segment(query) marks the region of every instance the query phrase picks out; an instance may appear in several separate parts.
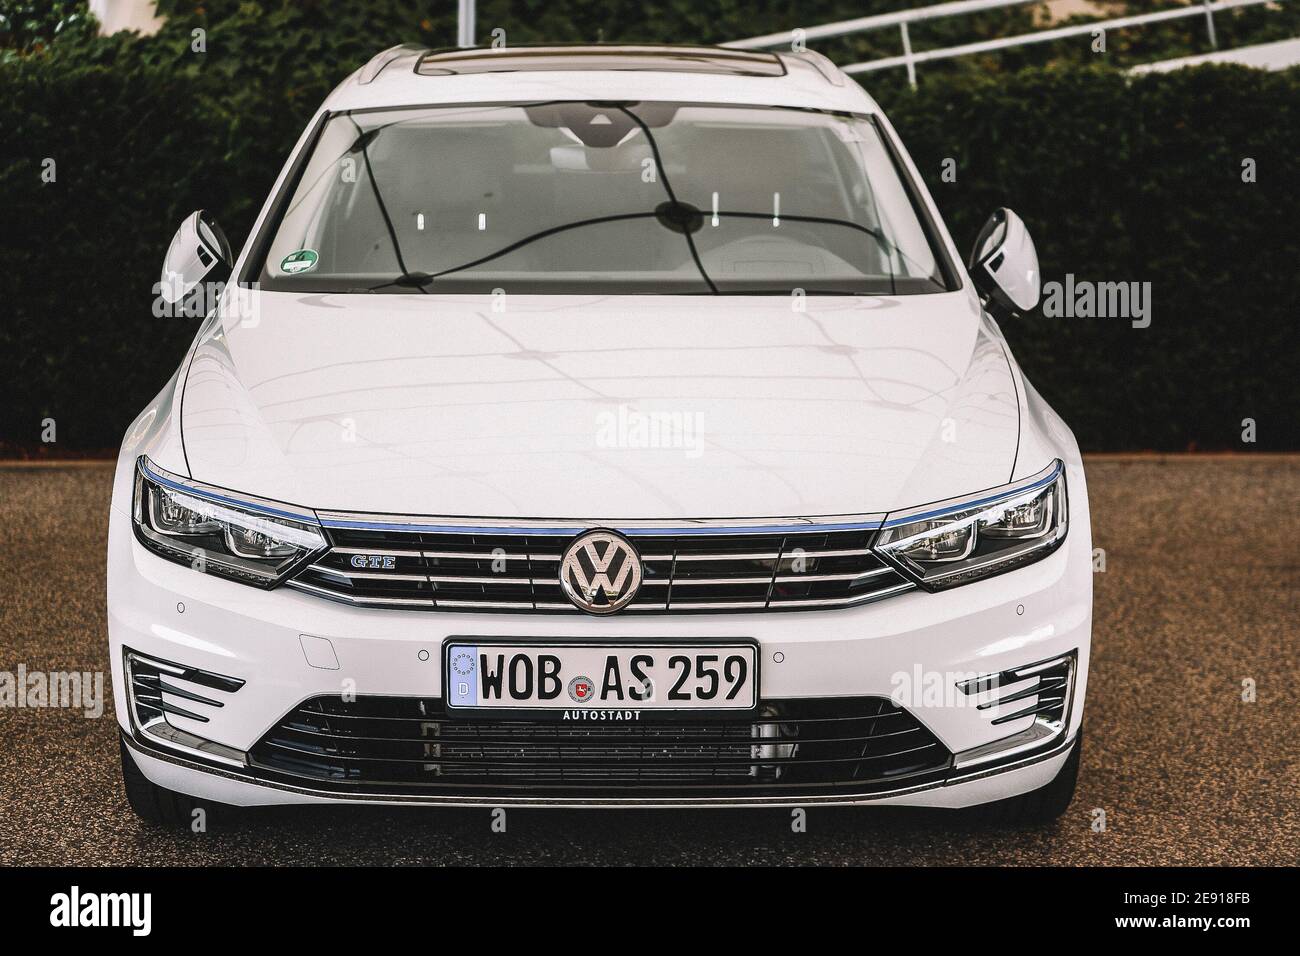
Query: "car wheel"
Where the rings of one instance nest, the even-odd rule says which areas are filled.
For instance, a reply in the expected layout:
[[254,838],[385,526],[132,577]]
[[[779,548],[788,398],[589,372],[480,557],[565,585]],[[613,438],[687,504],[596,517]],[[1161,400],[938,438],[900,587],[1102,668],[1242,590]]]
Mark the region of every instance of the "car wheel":
[[969,812],[974,821],[983,824],[1013,826],[1051,823],[1063,814],[1070,804],[1075,794],[1080,764],[1083,739],[1081,731],[1066,762],[1052,781],[1039,789],[1007,799],[972,808]]
[[[135,814],[144,821],[153,825],[191,828],[197,819],[202,819],[205,825],[215,817],[231,809],[224,805],[198,799],[157,785],[148,780],[139,768],[124,742],[119,741],[122,775],[127,802]],[[197,809],[204,811],[199,818],[194,815]]]

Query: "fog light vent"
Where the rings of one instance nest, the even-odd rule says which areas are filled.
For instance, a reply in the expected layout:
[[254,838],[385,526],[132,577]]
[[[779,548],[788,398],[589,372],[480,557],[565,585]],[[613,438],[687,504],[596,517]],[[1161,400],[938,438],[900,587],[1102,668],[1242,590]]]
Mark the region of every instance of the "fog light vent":
[[137,734],[151,738],[172,748],[189,751],[211,759],[242,766],[246,763],[244,752],[205,739],[174,725],[168,716],[203,723],[209,722],[209,712],[225,706],[222,698],[237,691],[245,685],[243,680],[143,655],[124,648],[124,661],[131,719]]
[[1010,736],[957,754],[954,763],[960,769],[974,764],[1017,758],[1056,745],[1068,729],[1071,700],[1073,696],[1076,654],[1073,650],[1070,654],[957,683],[958,688],[969,697],[989,695],[977,705],[979,710],[1000,709],[990,724],[998,725],[1033,717],[1031,726]]
[[1009,722],[1033,715],[1059,724],[1063,721],[1070,693],[1073,670],[1073,654],[1050,660],[959,683],[958,687],[967,695],[973,696],[992,691],[1000,691],[994,698],[977,704],[980,710],[1022,704],[1009,713],[1000,714],[991,721],[995,725]]

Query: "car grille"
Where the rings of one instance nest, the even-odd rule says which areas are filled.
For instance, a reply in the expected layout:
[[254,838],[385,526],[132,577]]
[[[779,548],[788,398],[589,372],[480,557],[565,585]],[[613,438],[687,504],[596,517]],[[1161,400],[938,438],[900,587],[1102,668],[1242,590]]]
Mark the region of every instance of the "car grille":
[[[638,595],[621,613],[642,613],[819,609],[855,605],[910,590],[914,586],[869,550],[874,530],[826,531],[813,530],[771,534],[636,534],[632,539],[641,555],[644,578]],[[579,613],[562,592],[559,581],[560,559],[572,535],[485,534],[328,528],[332,549],[296,575],[290,585],[319,595],[360,605],[425,609]]]
[[363,696],[347,702],[337,697],[316,697],[299,706],[268,732],[250,753],[250,770],[264,778],[300,784],[306,780],[333,790],[447,796],[501,795],[517,790],[554,796],[626,793],[780,793],[797,787],[802,792],[848,790],[859,793],[933,782],[946,776],[952,754],[912,715],[883,698],[807,699],[764,703],[756,716],[686,719],[643,714],[641,720],[613,723],[448,717],[439,699]]

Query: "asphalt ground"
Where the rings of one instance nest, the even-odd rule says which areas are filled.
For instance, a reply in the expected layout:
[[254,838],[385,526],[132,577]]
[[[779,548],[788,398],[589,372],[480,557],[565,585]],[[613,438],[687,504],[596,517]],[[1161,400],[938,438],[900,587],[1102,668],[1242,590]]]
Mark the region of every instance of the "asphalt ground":
[[[1095,546],[1105,550],[1106,571],[1096,574],[1093,656],[1086,714],[1086,742],[1078,794],[1066,815],[1049,827],[989,830],[943,812],[864,808],[810,809],[805,833],[792,832],[789,811],[509,811],[505,833],[493,833],[489,811],[367,807],[277,808],[243,813],[200,834],[152,829],[135,819],[122,796],[112,695],[98,720],[72,710],[0,708],[0,863],[45,864],[815,864],[1293,865],[1300,861],[1300,614],[1297,602],[1300,556],[1300,457],[1093,459],[1088,464]],[[107,465],[27,466],[0,466],[0,671],[107,671],[104,572],[110,470]],[[1256,701],[1243,701],[1243,680],[1255,681]],[[1095,830],[1096,810],[1105,810],[1105,830]]]

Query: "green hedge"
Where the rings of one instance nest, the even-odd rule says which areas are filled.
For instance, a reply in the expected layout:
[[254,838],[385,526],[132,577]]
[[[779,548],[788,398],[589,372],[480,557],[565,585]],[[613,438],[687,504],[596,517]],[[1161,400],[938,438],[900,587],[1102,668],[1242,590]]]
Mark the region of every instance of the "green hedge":
[[[1029,376],[1072,426],[1086,449],[1238,448],[1241,419],[1258,420],[1258,448],[1296,448],[1296,349],[1292,341],[1300,212],[1300,73],[1206,68],[1135,79],[1100,69],[1031,70],[1003,77],[926,76],[918,93],[891,87],[881,98],[925,176],[960,246],[966,247],[991,209],[1008,204],[1024,217],[1038,242],[1044,277],[1153,283],[1151,328],[1134,330],[1122,319],[1048,319],[1036,314],[1003,326]],[[223,19],[208,17],[208,53],[199,58],[184,51],[191,19],[178,16],[157,40],[114,39],[0,62],[0,407],[0,444],[39,446],[42,418],[56,418],[60,450],[113,448],[132,417],[171,373],[193,333],[192,322],[152,317],[153,288],[167,241],[182,216],[195,207],[214,209],[235,243],[241,242],[281,163],[321,95],[379,45],[371,34],[444,42],[449,8],[401,33],[410,14],[381,5],[315,34],[303,33],[317,4],[306,2],[265,11],[243,3]],[[958,163],[956,184],[940,180],[941,162],[950,157]],[[1241,183],[1241,161],[1255,159],[1259,182]],[[42,159],[57,161],[57,182],[41,183]],[[269,45],[227,57],[236,42]],[[272,25],[281,31],[277,48],[265,36]]]
[[[0,69],[0,308],[0,441],[22,447],[41,443],[41,420],[55,418],[59,451],[115,447],[132,418],[170,376],[196,329],[191,321],[154,319],[152,285],[158,281],[163,253],[182,216],[198,203],[217,209],[236,208],[243,199],[221,143],[229,134],[197,110],[197,82],[142,66],[59,71],[34,61]],[[55,182],[42,182],[44,159],[53,158]],[[267,187],[264,174],[255,188]]]
[[[925,83],[917,94],[898,94],[884,103],[964,252],[990,209],[1006,204],[1023,216],[1036,242],[1044,281],[1063,281],[1067,273],[1092,281],[1150,281],[1151,325],[1139,330],[1123,319],[1046,318],[1040,311],[1002,326],[1028,377],[1071,425],[1085,450],[1300,448],[1296,409],[1300,378],[1295,328],[1300,247],[1300,70],[1272,73],[1237,67],[1204,67],[1136,78],[1109,71],[1036,70],[999,78]],[[1241,421],[1249,417],[1257,421],[1257,445],[1241,444]],[[941,165],[945,157],[956,159],[957,183],[942,182]],[[1254,159],[1257,182],[1243,183],[1243,159]]]

